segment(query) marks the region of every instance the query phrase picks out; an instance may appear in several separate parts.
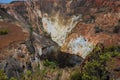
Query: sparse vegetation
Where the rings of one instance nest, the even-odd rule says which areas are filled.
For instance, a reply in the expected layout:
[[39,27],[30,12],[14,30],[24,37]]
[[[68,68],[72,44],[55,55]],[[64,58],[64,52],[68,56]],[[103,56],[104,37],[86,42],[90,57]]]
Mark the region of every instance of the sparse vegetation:
[[112,59],[112,57],[119,56],[120,56],[120,53],[118,52],[117,51],[117,47],[106,48],[104,51],[101,51],[101,49],[102,48],[96,47],[94,51],[95,52],[92,52],[89,56],[88,62],[87,60],[83,68],[78,72],[78,70],[71,75],[71,80],[109,80],[109,74],[106,67],[106,63]]
[[[109,74],[106,64],[110,61],[111,61],[113,57],[120,56],[120,54],[118,50],[120,49],[120,47],[112,47],[114,46],[106,48],[103,50],[102,51],[100,47],[96,47],[91,54],[90,54],[85,62],[85,63],[82,64],[82,67],[67,68],[65,69],[69,70],[70,74],[71,74],[68,80],[110,80],[109,75]],[[35,72],[27,71],[23,75],[20,80],[45,80],[50,78],[48,77],[52,77],[53,80],[61,80],[62,72],[64,72],[60,70],[64,70],[57,67],[59,65],[55,62],[49,61],[48,60],[44,60],[43,62],[42,60],[44,68],[42,69],[41,70],[39,65],[36,69],[35,67]],[[0,74],[0,80],[7,80],[7,77],[1,69]],[[16,78],[12,78],[9,80],[16,80]],[[54,75],[54,79],[53,77]]]
[[8,79],[3,70],[0,70],[0,80],[7,80]]
[[45,68],[41,69],[36,68],[35,72],[32,73],[34,74],[27,76],[29,74],[25,73],[20,80],[47,80],[45,79],[49,80],[49,77],[53,75],[55,73],[57,73],[55,77],[54,75],[54,80],[59,80],[62,74],[62,73],[59,68],[53,68],[55,69],[48,67],[43,67]]
[[45,60],[44,62],[43,60],[43,65],[47,67],[54,68],[58,67],[57,66],[57,62],[56,62]]
[[60,70],[58,70],[58,74],[57,75],[56,80],[60,80],[60,79],[62,75],[62,71]]
[[9,31],[6,29],[0,29],[0,35],[4,35],[8,34]]
[[12,77],[11,76],[10,80],[18,80],[16,78]]
[[77,70],[73,71],[72,76],[71,74],[70,80],[81,80],[81,75],[80,77],[81,74],[79,69],[75,69]]

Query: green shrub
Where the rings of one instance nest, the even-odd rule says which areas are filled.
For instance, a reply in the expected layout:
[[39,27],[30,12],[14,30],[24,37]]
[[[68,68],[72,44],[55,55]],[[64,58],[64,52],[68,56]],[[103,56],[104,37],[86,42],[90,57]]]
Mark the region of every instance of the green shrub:
[[74,71],[72,76],[71,74],[71,80],[107,80],[108,76],[108,74],[109,76],[106,66],[107,68],[106,63],[112,59],[112,57],[120,56],[120,52],[117,51],[118,47],[105,48],[105,49],[103,52],[100,47],[96,47],[94,51],[90,54],[88,59],[85,63],[82,69],[80,71],[82,72],[75,72],[74,74]]
[[8,34],[8,30],[6,29],[1,29],[0,31],[0,35],[4,35]]
[[75,70],[70,77],[70,80],[81,80],[81,74],[79,70]]
[[107,75],[106,76],[107,72],[105,68],[105,65],[100,63],[99,61],[94,61],[92,62],[87,62],[85,66],[84,65],[84,69],[82,73],[82,80],[106,80],[104,79],[108,76]]
[[12,77],[11,76],[10,80],[18,80],[16,78]]
[[32,74],[32,71],[28,70],[27,69],[26,74],[29,78]]
[[30,34],[34,33],[33,32],[33,29],[31,25],[29,28],[30,30]]
[[3,71],[4,70],[0,70],[0,80],[7,80],[7,77]]
[[57,66],[57,63],[52,61],[45,60],[44,62],[43,60],[43,65],[47,67],[54,68],[58,67]]

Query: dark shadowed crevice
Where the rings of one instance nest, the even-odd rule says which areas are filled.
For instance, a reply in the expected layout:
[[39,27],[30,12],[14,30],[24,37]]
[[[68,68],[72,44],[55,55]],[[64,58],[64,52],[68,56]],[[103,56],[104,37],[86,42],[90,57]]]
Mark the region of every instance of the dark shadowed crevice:
[[42,60],[46,60],[56,62],[60,68],[71,67],[73,67],[81,64],[83,60],[83,58],[77,55],[63,52],[59,51],[56,52],[58,53],[54,53],[54,50],[49,53],[49,52],[45,50],[47,54],[43,53],[40,58]]

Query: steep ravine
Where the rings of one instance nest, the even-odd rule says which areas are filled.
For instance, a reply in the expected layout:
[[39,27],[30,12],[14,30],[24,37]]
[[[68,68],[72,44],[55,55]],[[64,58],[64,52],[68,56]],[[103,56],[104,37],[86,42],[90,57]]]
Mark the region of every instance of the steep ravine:
[[[98,51],[95,54],[103,53],[105,48],[108,47],[115,46],[119,46],[120,44],[120,9],[119,2],[110,0],[100,0],[102,1],[96,0],[30,0],[26,1],[19,1],[13,2],[9,4],[2,4],[0,5],[0,9],[5,10],[4,13],[0,10],[1,15],[0,14],[1,18],[0,20],[3,21],[17,25],[19,25],[20,30],[21,30],[19,34],[22,36],[24,35],[20,34],[21,33],[25,31],[29,34],[23,41],[19,43],[12,41],[12,44],[10,39],[7,40],[11,43],[4,48],[0,50],[1,57],[0,68],[5,70],[3,71],[7,74],[8,78],[15,77],[19,78],[21,73],[26,73],[30,70],[33,73],[37,71],[38,68],[38,76],[40,77],[44,74],[44,76],[45,80],[57,80],[54,78],[60,75],[59,70],[62,70],[63,72],[62,76],[60,80],[67,80],[66,78],[70,77],[70,75],[72,68],[76,70],[76,65],[79,69],[84,66],[84,62],[85,60],[87,63],[88,55],[89,53],[94,52],[94,49],[96,45],[100,46],[100,51],[98,47]],[[54,69],[44,66],[44,65],[45,60],[50,66],[52,62],[52,67],[56,66],[58,67]],[[93,62],[95,58],[90,57],[91,62]],[[48,70],[47,74],[42,72],[47,72],[43,70],[49,69]],[[55,75],[54,73],[53,75],[53,70],[55,70],[56,69]],[[10,30],[14,33],[14,29],[10,28],[13,30]],[[36,80],[40,80],[41,79],[36,79]],[[15,32],[19,32],[17,31],[15,30]],[[7,35],[5,35],[8,39]],[[13,35],[9,36],[12,37]],[[89,65],[92,67],[94,66]],[[104,56],[101,57],[104,58]],[[97,59],[96,56],[95,59]],[[83,63],[83,65],[80,64]]]
[[[5,6],[5,7],[7,10],[8,14],[12,16],[20,22],[22,26],[23,26],[29,30],[29,27],[32,27],[34,31],[38,34],[42,34],[44,31],[48,33],[51,37],[53,41],[54,41],[61,47],[61,51],[64,52],[78,55],[84,58],[85,58],[90,51],[92,51],[92,43],[87,40],[88,39],[81,35],[78,36],[76,35],[70,40],[72,41],[66,42],[66,40],[69,36],[69,33],[70,35],[73,28],[74,30],[74,28],[78,22],[82,20],[82,14],[80,14],[76,13],[75,15],[71,13],[72,9],[70,8],[75,6],[71,4],[75,3],[70,1],[67,2],[63,0],[64,1],[60,1],[58,0],[51,2],[53,1],[45,0],[47,1],[42,0],[37,2],[35,1],[29,2],[31,1],[25,2],[14,2]],[[49,4],[47,6],[46,2],[47,3]],[[46,7],[42,7],[45,6],[46,5]],[[48,10],[45,9],[47,8]],[[43,23],[43,27],[42,25]]]
[[[57,15],[53,17],[49,17],[48,15],[48,17],[44,17],[42,18],[43,26],[46,32],[51,36],[52,40],[56,42],[61,48],[61,51],[64,51],[64,48],[68,49],[68,51],[69,53],[78,55],[84,58],[92,51],[93,47],[92,43],[91,43],[81,35],[82,36],[77,36],[77,34],[75,38],[75,35],[69,42],[65,42],[67,37],[68,37],[72,30],[80,20],[81,19],[81,15],[77,16],[74,15],[70,17],[67,19],[66,19],[62,17],[61,19],[58,13]],[[65,48],[64,45],[67,44],[67,45]]]
[[[5,8],[6,12],[17,20],[18,20],[21,25],[28,29],[32,27],[33,31],[38,34],[44,34],[44,32],[48,32],[46,33],[51,36],[52,40],[56,42],[61,48],[61,51],[64,52],[78,55],[84,58],[93,50],[93,46],[94,46],[100,43],[104,44],[106,46],[116,45],[116,44],[120,45],[119,41],[120,39],[119,28],[117,32],[117,33],[113,31],[116,30],[116,26],[119,26],[120,22],[119,21],[120,17],[119,16],[119,4],[116,0],[115,2],[111,1],[108,0],[104,1],[103,0],[100,2],[96,0],[95,1],[93,4],[93,5],[89,3],[93,1],[92,0],[88,1],[81,0],[81,1],[76,0],[76,1],[55,0],[49,1],[51,0],[44,0],[36,1],[32,0],[34,1],[29,1],[23,2],[25,1],[18,2],[14,2],[10,4],[6,5],[1,5],[1,8]],[[113,12],[112,14],[111,12],[112,10]],[[107,4],[106,5],[106,6],[103,5]],[[116,4],[116,6],[113,5]],[[88,6],[88,8],[85,7]]]
[[[61,51],[64,52],[74,54],[76,54],[83,57],[84,59],[88,54],[88,53],[92,51],[93,47],[94,46],[100,43],[104,44],[105,46],[120,45],[119,40],[120,42],[120,37],[119,30],[118,28],[117,35],[114,31],[117,25],[118,27],[119,25],[119,18],[120,20],[119,13],[119,2],[115,1],[105,0],[107,1],[101,0],[103,1],[95,0],[88,0],[86,1],[82,0],[78,1],[80,0],[73,1],[75,0],[68,1],[64,0],[42,0],[36,1],[32,0],[34,1],[30,1],[24,2],[25,1],[18,2],[14,2],[10,4],[1,7],[7,8],[6,9],[8,13],[9,14],[15,18],[26,28],[32,27],[34,31],[38,34],[43,34],[45,30],[51,37],[53,41],[54,41],[61,47]],[[90,3],[94,2],[93,3],[93,4]],[[116,6],[113,5],[115,4]],[[87,5],[87,9],[86,7]]]

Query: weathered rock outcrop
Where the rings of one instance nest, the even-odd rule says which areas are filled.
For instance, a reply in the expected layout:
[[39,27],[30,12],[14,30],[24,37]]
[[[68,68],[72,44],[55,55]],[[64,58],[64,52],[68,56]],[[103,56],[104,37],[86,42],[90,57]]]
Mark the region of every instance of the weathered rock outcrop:
[[[23,25],[29,29],[31,25],[33,29],[37,34],[43,34],[41,33],[47,32],[56,43],[58,43],[61,48],[61,51],[65,52],[79,55],[83,57],[85,57],[88,53],[92,51],[94,45],[99,44],[97,43],[102,43],[106,46],[117,45],[115,44],[120,45],[119,40],[120,42],[120,37],[119,39],[120,34],[119,31],[120,9],[119,4],[120,6],[120,2],[116,0],[117,1],[105,0],[70,0],[72,1],[66,0],[42,0],[36,1],[38,0],[34,0],[30,1],[12,2],[11,4],[5,5],[0,6],[5,9],[9,15],[13,16],[16,20],[17,20]],[[116,28],[117,25],[117,30]]]
[[[6,59],[7,63],[7,64],[3,62],[0,63],[0,68],[4,68],[4,70],[9,78],[12,77],[19,77],[21,72],[24,72],[27,68],[27,70],[31,70],[33,73],[36,66],[37,64],[41,64],[40,60],[44,59],[43,60],[47,59],[51,61],[55,61],[59,63],[59,67],[69,67],[73,66],[80,65],[84,58],[93,50],[94,46],[98,45],[99,43],[103,45],[105,46],[103,47],[114,46],[120,46],[120,1],[118,0],[115,1],[111,0],[29,0],[27,1],[16,1],[12,2],[9,4],[0,4],[0,22],[0,29],[5,28],[11,29],[10,30],[10,34],[9,34],[2,36],[0,34],[0,60]],[[5,22],[12,23],[14,24],[8,24]],[[6,58],[11,55],[12,57],[10,58]],[[25,30],[27,33],[26,35],[24,32]],[[20,26],[15,26],[18,25]],[[119,69],[114,69],[117,70]]]

